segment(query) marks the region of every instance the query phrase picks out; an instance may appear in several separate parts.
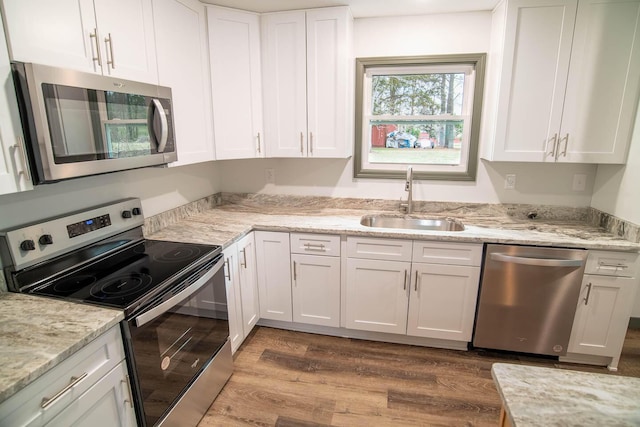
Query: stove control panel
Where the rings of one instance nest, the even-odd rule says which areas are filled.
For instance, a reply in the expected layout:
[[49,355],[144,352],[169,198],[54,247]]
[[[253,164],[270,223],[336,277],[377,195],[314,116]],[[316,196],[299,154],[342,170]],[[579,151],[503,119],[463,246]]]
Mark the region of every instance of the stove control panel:
[[131,198],[73,213],[14,228],[0,233],[0,254],[3,267],[10,266],[18,270],[114,235],[143,225],[144,221],[140,200],[136,198]]

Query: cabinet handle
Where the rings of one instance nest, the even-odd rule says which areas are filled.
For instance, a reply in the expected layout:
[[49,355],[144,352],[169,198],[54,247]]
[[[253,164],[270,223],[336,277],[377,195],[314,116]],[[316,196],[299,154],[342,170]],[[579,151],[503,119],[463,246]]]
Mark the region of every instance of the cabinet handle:
[[260,153],[261,153],[261,135],[259,131],[257,134],[257,152]]
[[41,406],[42,409],[46,409],[48,407],[60,398],[71,389],[85,378],[88,374],[86,372],[78,377],[72,376],[70,379],[70,383],[52,397],[50,398],[45,397],[42,399]]
[[419,273],[420,272],[416,271],[415,278],[414,290],[417,292],[418,291],[418,287]]
[[406,290],[407,288],[407,280],[408,272],[409,271],[405,270],[404,278],[404,282],[403,289]]
[[616,264],[602,263],[603,262],[599,263],[598,268],[612,268],[617,270],[618,269],[625,269],[629,267],[628,265],[622,264]]
[[128,395],[128,399],[125,399],[124,403],[129,403],[131,408],[133,408],[133,400],[131,387],[130,382],[130,378],[128,374],[124,377],[126,378],[125,380],[121,380],[122,383],[123,381],[126,385]]
[[560,156],[560,152],[559,154],[560,149],[560,145],[564,139],[565,142],[564,147],[562,154],[563,157],[566,157],[568,145],[569,135],[568,133],[564,136],[566,137],[561,138],[558,145],[558,151],[556,155],[556,159]]
[[301,154],[304,154],[303,139],[303,132],[300,132],[300,146]]
[[296,287],[297,285],[297,268],[296,261],[293,261],[293,269],[294,283]]
[[319,244],[305,243],[304,246],[305,246],[305,250],[309,250],[316,251],[326,252],[326,248],[325,248],[324,244]]
[[230,268],[229,259],[227,258],[224,262],[224,264],[226,267],[228,274],[229,275],[225,274],[225,278],[227,278],[230,282],[231,280],[231,272]]
[[557,145],[557,138],[558,134],[556,132],[553,137],[548,140],[545,148],[545,152],[548,148],[550,140],[551,141],[553,141],[553,146],[551,151],[547,153],[548,156],[552,156],[555,158],[556,149]]
[[241,250],[241,251],[243,255],[243,263],[240,265],[246,269],[247,268],[246,253],[246,248],[245,248]]
[[113,46],[113,42],[111,33],[108,33],[108,38],[105,38],[105,43],[108,48],[109,48],[110,58],[110,60],[108,54],[107,56],[107,64],[111,66],[111,69],[115,69],[115,63]]
[[313,152],[313,134],[314,133],[310,132],[309,143],[309,148],[311,155]]
[[584,304],[587,305],[589,300],[590,294],[592,288],[592,284],[590,281],[587,286],[587,294],[585,298],[584,299]]
[[100,67],[102,67],[101,53],[100,48],[100,44],[98,41],[98,37],[97,28],[94,28],[94,32],[89,34],[91,39],[95,39],[96,52],[96,56],[92,57],[92,60],[97,62]]
[[29,173],[26,161],[26,155],[24,149],[24,141],[22,137],[18,135],[18,144],[15,145],[16,149],[20,152],[21,159],[21,163],[23,168],[19,173],[19,174],[23,174],[26,180],[29,181],[31,180],[31,177]]

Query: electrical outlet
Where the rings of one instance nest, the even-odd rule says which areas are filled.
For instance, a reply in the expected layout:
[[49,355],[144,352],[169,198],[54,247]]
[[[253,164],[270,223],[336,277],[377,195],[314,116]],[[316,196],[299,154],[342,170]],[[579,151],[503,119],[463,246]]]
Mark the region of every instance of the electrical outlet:
[[266,169],[265,170],[265,180],[267,184],[275,184],[275,170],[272,168],[268,168]]
[[573,180],[572,190],[576,192],[580,192],[585,191],[586,187],[587,174],[575,174],[574,173]]
[[505,177],[504,189],[515,189],[516,181],[516,175],[514,174],[507,174]]

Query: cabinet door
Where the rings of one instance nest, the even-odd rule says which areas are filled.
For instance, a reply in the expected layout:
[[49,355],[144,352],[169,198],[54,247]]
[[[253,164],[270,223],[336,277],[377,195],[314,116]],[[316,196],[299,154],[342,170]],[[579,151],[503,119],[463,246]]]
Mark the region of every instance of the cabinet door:
[[11,71],[5,36],[0,20],[0,142],[0,194],[5,194],[29,190],[33,188],[28,167],[24,142],[14,86]]
[[259,18],[257,14],[207,6],[212,94],[214,121],[215,151],[217,160],[264,157],[264,148],[262,142],[262,109]]
[[65,67],[82,71],[101,73],[101,68],[98,64],[97,57],[97,38],[90,35],[96,33],[96,24],[92,0],[61,0],[57,1],[41,0],[3,0],[3,12],[12,60]]
[[237,244],[237,254],[238,272],[240,284],[243,319],[243,326],[245,338],[250,333],[260,317],[260,311],[259,296],[256,269],[256,249],[253,232],[240,240]]
[[233,354],[238,349],[245,337],[243,327],[243,323],[241,301],[241,293],[237,265],[237,249],[235,244],[223,250],[224,262],[225,285],[226,287],[228,316],[230,340]]
[[153,0],[153,16],[157,49],[158,77],[159,85],[171,87],[174,110],[174,119],[178,161],[169,165],[177,166],[214,160],[214,153],[211,98],[205,8],[200,2],[189,0]]
[[266,152],[268,157],[307,157],[307,91],[306,80],[307,76],[306,61],[306,35],[305,12],[286,12],[262,15],[263,72],[265,135]]
[[123,361],[84,393],[76,399],[45,426],[51,427],[58,426],[62,427],[75,426],[112,426],[133,427],[137,425],[132,402],[132,397],[125,362]]
[[293,303],[293,321],[302,323],[336,327],[340,327],[340,258],[338,257],[292,254],[293,287],[292,291]]
[[572,331],[568,347],[568,352],[589,355],[616,357],[620,355],[626,333],[637,284],[635,278],[585,275],[583,282]]
[[260,318],[285,321],[292,321],[291,273],[290,266],[290,246],[288,233],[255,231],[257,275],[257,280],[259,292]]
[[407,329],[407,317],[409,288],[409,278],[411,263],[407,262],[386,261],[347,258],[346,287],[346,328],[391,333],[405,334]]
[[158,84],[157,73],[156,48],[153,23],[153,16],[151,0],[94,0],[95,9],[102,60],[102,74],[126,79],[154,84]]
[[638,26],[640,10],[640,2],[624,0],[581,0],[578,7],[560,135],[562,139],[558,161],[590,163],[624,163],[633,128],[640,84],[640,32]]
[[508,2],[504,37],[503,60],[500,78],[496,124],[496,138],[492,160],[503,161],[555,161],[554,148],[558,141],[571,48],[577,0],[552,0],[541,2],[537,0],[514,0]]
[[407,330],[407,335],[470,342],[472,335],[479,281],[480,268],[476,267],[413,263],[412,278]]
[[351,61],[350,56],[350,31],[351,19],[349,8],[328,8],[307,11],[307,85],[308,145],[308,157],[346,157],[351,151],[351,133],[348,126],[352,119],[352,115],[349,110],[349,103],[352,95],[349,90],[350,68]]

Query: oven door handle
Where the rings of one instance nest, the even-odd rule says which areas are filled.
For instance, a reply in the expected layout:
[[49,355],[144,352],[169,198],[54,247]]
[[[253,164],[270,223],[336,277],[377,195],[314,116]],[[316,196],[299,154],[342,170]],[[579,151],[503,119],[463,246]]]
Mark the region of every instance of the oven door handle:
[[135,318],[135,323],[137,327],[143,326],[165,313],[185,299],[199,291],[214,275],[220,271],[224,264],[223,257],[221,257],[211,269],[195,282],[179,293],[155,307],[141,314]]

